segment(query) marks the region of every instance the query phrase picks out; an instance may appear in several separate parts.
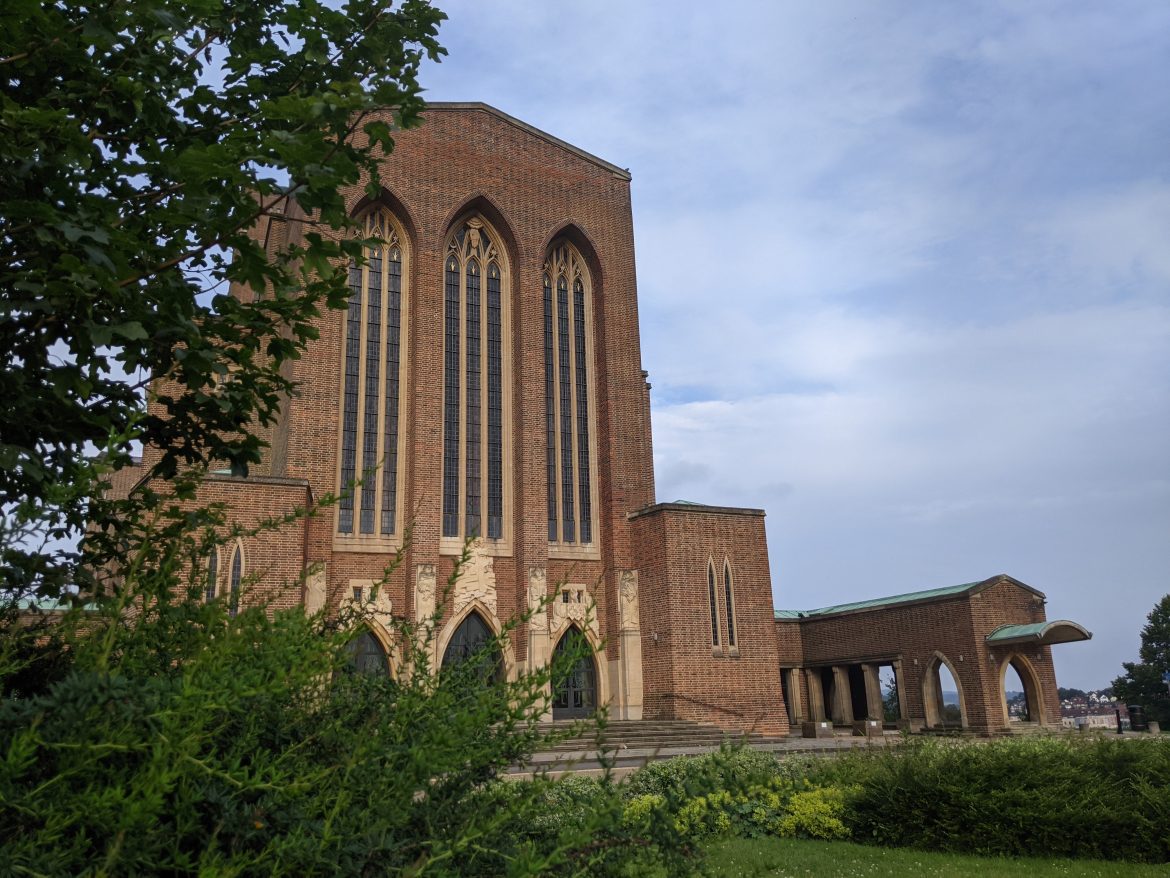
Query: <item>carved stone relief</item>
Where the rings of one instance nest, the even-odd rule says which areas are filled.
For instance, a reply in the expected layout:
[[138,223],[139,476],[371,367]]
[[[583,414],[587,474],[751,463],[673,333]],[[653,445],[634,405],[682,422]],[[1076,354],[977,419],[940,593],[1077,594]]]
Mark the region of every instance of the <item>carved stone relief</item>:
[[562,586],[555,598],[552,607],[554,640],[570,624],[577,624],[580,628],[589,630],[599,637],[599,625],[596,606],[587,586],[569,583]]
[[495,616],[497,612],[496,583],[493,566],[493,557],[485,552],[483,539],[476,539],[472,544],[468,561],[455,584],[453,599],[453,613],[457,618],[469,604],[478,601]]
[[[545,568],[533,567],[528,570],[528,609],[535,610],[540,607],[547,594],[547,574]],[[534,612],[529,624],[532,629],[544,631],[548,629],[548,606],[542,610]]]
[[620,571],[619,590],[619,602],[620,628],[624,631],[640,629],[639,612],[638,575],[637,570],[628,569]]
[[311,569],[306,576],[305,611],[307,615],[312,615],[323,609],[326,603],[327,580],[325,563],[322,563]]
[[350,579],[348,583],[349,591],[342,594],[339,603],[339,609],[350,609],[361,612],[370,612],[374,620],[385,628],[389,628],[392,621],[393,603],[387,592],[386,584],[372,579]]
[[434,564],[420,564],[416,566],[415,587],[415,615],[416,621],[421,622],[431,617],[435,610],[436,600],[435,596],[436,584],[436,573]]

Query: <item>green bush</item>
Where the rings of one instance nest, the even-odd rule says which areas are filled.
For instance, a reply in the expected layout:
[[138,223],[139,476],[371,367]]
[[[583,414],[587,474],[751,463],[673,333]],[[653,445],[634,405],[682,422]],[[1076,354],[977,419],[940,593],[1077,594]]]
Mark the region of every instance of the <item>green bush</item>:
[[[0,642],[0,734],[0,874],[483,875],[690,873],[697,853],[664,813],[633,827],[623,823],[623,795],[613,783],[575,779],[560,783],[492,783],[499,773],[550,741],[537,722],[547,703],[550,680],[566,671],[565,663],[510,681],[486,680],[474,661],[431,673],[434,624],[394,623],[401,669],[397,677],[352,672],[347,646],[367,619],[360,607],[334,621],[256,606],[233,614],[223,600],[203,601],[188,559],[200,555],[214,530],[197,539],[181,526],[165,543],[147,537],[120,576],[118,589],[89,611],[73,610],[51,630],[8,625]],[[38,682],[30,676],[42,650],[54,669]]]
[[1037,855],[1161,862],[1170,861],[1170,740],[1033,738],[970,743],[923,741],[889,751],[850,755],[822,766],[815,778],[823,782],[847,782],[857,786],[847,801],[845,820],[855,839],[881,845],[1016,856]]

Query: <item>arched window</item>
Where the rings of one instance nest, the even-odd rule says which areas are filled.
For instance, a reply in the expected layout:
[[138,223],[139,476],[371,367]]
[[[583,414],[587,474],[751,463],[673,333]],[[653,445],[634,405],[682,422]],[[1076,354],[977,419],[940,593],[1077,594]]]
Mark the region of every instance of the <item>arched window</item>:
[[472,611],[463,620],[453,634],[444,651],[441,667],[451,667],[472,660],[476,662],[482,676],[486,679],[503,679],[503,662],[498,645],[489,626],[479,613]]
[[555,648],[554,655],[558,658],[575,653],[579,655],[571,668],[566,670],[566,676],[559,680],[553,696],[552,707],[554,720],[587,717],[597,711],[597,674],[592,648],[584,634],[575,626],[570,626]]
[[205,589],[205,600],[209,602],[215,599],[217,591],[218,571],[218,565],[219,559],[217,547],[212,547],[208,558]]
[[737,636],[735,606],[732,576],[729,561],[725,559],[723,570],[724,600],[727,628],[727,642],[730,649],[737,649]]
[[339,477],[342,496],[338,504],[337,531],[343,542],[392,541],[399,532],[399,427],[400,417],[405,261],[407,257],[402,229],[387,210],[377,206],[365,216],[364,236],[382,239],[382,243],[366,249],[366,265],[349,264],[350,297],[345,327]]
[[551,247],[543,271],[543,292],[547,481],[548,541],[561,546],[590,546],[594,541],[595,524],[592,513],[595,507],[593,398],[595,377],[592,373],[592,310],[590,277],[583,259],[573,246],[561,240]]
[[239,607],[239,601],[243,571],[243,557],[242,546],[237,544],[233,552],[230,571],[229,588],[229,613],[233,618],[237,615]]
[[496,542],[505,538],[507,487],[503,481],[508,403],[504,389],[507,366],[507,263],[498,238],[484,219],[474,216],[459,222],[448,241],[444,277],[443,466],[442,497],[442,536],[452,540],[477,535]]
[[379,639],[368,629],[364,628],[361,632],[346,645],[348,664],[350,669],[358,673],[380,676],[388,676],[390,672],[389,658]]
[[718,647],[720,643],[720,637],[717,600],[715,567],[713,561],[709,561],[708,572],[708,583],[711,629],[711,641],[713,647]]

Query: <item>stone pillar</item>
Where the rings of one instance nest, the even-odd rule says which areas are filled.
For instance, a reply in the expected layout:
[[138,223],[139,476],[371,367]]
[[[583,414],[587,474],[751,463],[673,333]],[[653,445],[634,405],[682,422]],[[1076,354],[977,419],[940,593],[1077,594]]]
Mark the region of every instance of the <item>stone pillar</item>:
[[893,664],[895,676],[895,683],[897,691],[899,711],[899,719],[903,721],[910,721],[909,710],[908,695],[902,661],[897,659]]
[[627,569],[618,572],[618,589],[620,636],[620,655],[617,661],[616,673],[612,675],[614,682],[614,696],[617,719],[638,720],[642,719],[643,701],[643,682],[638,583],[638,570]]
[[884,720],[884,707],[880,682],[879,665],[865,664],[862,667],[865,683],[865,688],[867,711],[867,718],[880,721]]
[[[545,666],[551,658],[549,640],[548,607],[546,600],[547,592],[547,577],[545,568],[533,567],[528,569],[528,586],[527,591],[528,607],[533,613],[528,623],[527,652],[527,667],[530,672]],[[544,721],[551,721],[551,698],[541,718]]]
[[809,719],[815,722],[827,719],[819,669],[805,669],[804,673],[808,685],[810,705],[809,710]]
[[782,672],[788,675],[788,688],[792,714],[790,718],[792,727],[800,725],[805,718],[801,696],[801,672],[797,669],[787,669]]
[[834,724],[850,725],[853,720],[851,693],[848,670],[846,666],[833,666],[834,690],[833,696],[832,717]]

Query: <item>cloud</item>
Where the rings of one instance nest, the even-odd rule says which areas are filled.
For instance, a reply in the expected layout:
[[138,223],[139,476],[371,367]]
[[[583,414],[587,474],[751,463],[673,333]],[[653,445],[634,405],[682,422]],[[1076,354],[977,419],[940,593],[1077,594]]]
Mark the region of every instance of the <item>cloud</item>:
[[1050,593],[1049,610],[1096,626],[1094,642],[1056,650],[1060,670],[1073,685],[1106,683],[1131,652],[1144,615],[1165,590],[1170,561],[1170,354],[1170,105],[1155,84],[1170,80],[1170,6],[1138,0],[1089,5],[1068,0],[968,4],[890,3],[600,3],[557,7],[509,1],[453,7],[444,35],[451,59],[426,74],[435,99],[486,101],[632,171],[644,364],[652,375],[659,497],[767,507],[772,570],[780,605],[808,606],[969,580],[1005,570]]

